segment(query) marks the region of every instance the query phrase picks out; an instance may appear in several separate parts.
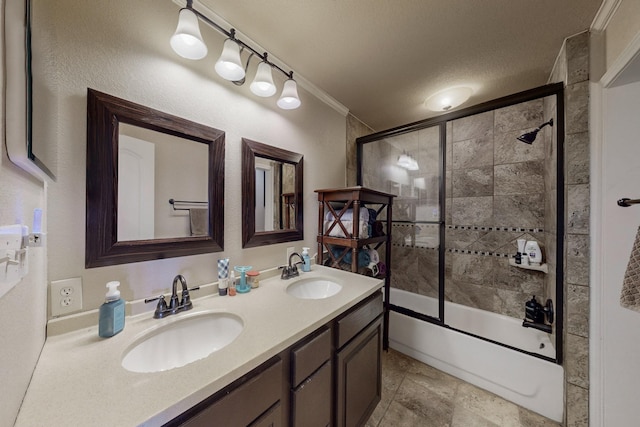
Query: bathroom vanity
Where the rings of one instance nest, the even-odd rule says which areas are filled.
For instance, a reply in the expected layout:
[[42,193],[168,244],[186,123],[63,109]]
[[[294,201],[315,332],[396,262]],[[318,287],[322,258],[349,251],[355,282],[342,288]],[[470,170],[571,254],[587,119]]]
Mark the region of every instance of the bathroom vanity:
[[[316,265],[310,272],[288,280],[272,277],[262,280],[260,287],[247,294],[231,297],[209,296],[193,299],[195,309],[162,319],[153,319],[150,312],[127,318],[124,331],[109,339],[98,338],[96,326],[48,337],[16,423],[16,427],[31,426],[103,425],[178,426],[223,425],[228,426],[351,426],[363,424],[379,402],[381,389],[382,307],[381,280]],[[243,329],[234,341],[204,358],[170,370],[144,373],[128,371],[122,367],[122,358],[143,339],[176,322],[182,322],[189,317],[202,316],[225,312],[242,319]],[[319,299],[305,299],[293,296],[286,289],[298,281],[327,279],[340,284],[341,290],[333,296]]]
[[381,388],[381,332],[383,308],[381,292],[377,292],[281,353],[171,421],[166,426],[204,427],[213,425],[236,426],[300,426],[305,427],[334,425],[339,426],[355,426],[364,424],[380,400]]

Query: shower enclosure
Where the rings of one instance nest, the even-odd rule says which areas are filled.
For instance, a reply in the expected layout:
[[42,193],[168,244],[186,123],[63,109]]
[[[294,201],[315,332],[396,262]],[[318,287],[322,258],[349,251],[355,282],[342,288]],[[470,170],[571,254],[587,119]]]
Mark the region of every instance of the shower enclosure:
[[[541,87],[445,115],[370,135],[358,139],[358,184],[395,195],[392,223],[391,291],[388,297],[393,312],[451,329],[559,364],[562,358],[563,267],[562,263],[564,195],[563,188],[563,92],[562,83]],[[550,299],[555,309],[551,335],[539,328],[522,328],[526,302],[534,296],[543,304]],[[515,265],[513,257],[517,251],[517,239],[536,240],[543,249],[543,267],[534,270]]]

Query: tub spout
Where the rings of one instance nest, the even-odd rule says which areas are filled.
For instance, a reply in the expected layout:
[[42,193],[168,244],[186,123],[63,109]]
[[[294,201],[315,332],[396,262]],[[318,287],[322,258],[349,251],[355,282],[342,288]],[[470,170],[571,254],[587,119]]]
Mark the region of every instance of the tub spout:
[[542,323],[531,322],[526,320],[524,320],[522,324],[523,327],[533,328],[544,332],[550,334],[552,333],[552,329],[551,325],[549,325]]

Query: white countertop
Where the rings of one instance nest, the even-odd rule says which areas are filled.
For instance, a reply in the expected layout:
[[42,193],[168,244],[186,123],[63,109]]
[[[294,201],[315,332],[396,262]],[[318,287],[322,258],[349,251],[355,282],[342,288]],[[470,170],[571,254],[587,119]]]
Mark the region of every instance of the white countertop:
[[[248,293],[231,297],[209,296],[192,300],[195,306],[192,310],[162,319],[153,319],[151,312],[127,318],[124,330],[110,339],[98,338],[97,325],[60,335],[47,338],[16,422],[15,427],[32,426],[157,426],[165,423],[250,371],[381,288],[383,281],[335,269],[314,265],[311,272],[301,273],[299,278],[282,280],[278,277],[261,280],[260,287]],[[121,357],[133,343],[151,329],[203,311],[216,312],[221,311],[233,313],[241,317],[245,328],[235,341],[207,357],[182,367],[155,373],[132,373],[121,367]],[[342,285],[342,290],[334,296],[319,300],[302,300],[286,294],[285,288],[296,280],[315,276],[328,277]]]

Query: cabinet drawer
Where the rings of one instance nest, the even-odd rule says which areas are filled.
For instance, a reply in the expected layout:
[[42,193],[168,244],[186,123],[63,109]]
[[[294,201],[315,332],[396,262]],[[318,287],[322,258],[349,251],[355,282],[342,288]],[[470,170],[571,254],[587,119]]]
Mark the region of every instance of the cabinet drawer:
[[320,369],[305,381],[296,389],[292,391],[292,427],[324,427],[331,424],[332,414],[332,365],[330,361],[324,364]]
[[[277,357],[264,364],[255,371],[240,379],[238,383],[234,383],[200,404],[203,408],[196,415],[179,425],[191,427],[209,427],[213,425],[228,426],[247,426],[280,400],[282,393],[283,361]],[[279,404],[274,411],[281,411]]]
[[336,347],[340,348],[353,338],[358,333],[363,330],[366,326],[378,317],[383,311],[383,306],[382,293],[378,292],[363,301],[343,317],[336,322]]
[[331,357],[331,330],[325,326],[319,330],[307,341],[292,349],[291,354],[292,383],[292,387],[296,387]]
[[248,426],[251,427],[282,427],[282,411],[280,403],[278,402],[264,414]]

